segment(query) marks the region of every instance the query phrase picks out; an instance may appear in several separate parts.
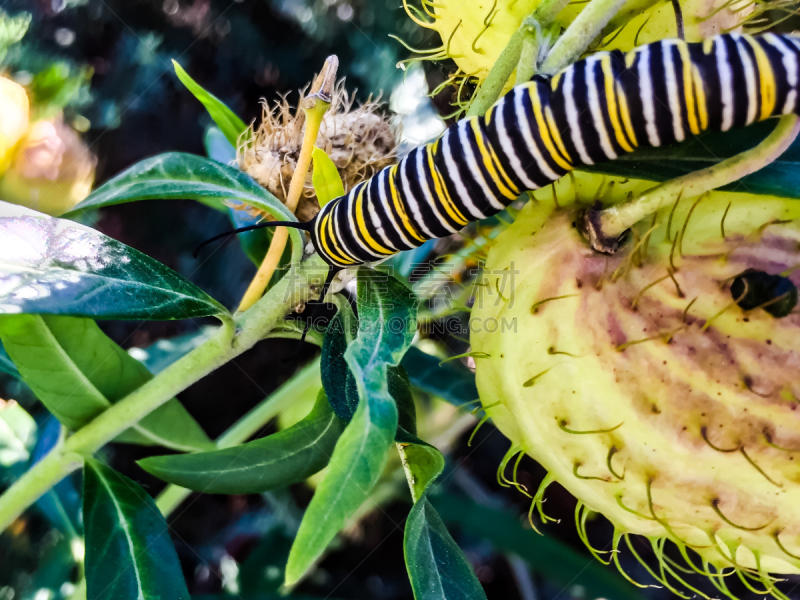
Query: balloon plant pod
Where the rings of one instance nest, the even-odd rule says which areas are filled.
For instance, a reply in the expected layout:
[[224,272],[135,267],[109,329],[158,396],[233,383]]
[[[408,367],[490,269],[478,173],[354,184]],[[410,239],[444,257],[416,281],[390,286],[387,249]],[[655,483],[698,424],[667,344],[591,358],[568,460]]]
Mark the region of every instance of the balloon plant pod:
[[[689,569],[707,575],[722,594],[730,595],[725,578],[740,579],[752,590],[779,595],[772,574],[800,572],[800,410],[800,315],[795,308],[800,277],[800,205],[781,198],[716,192],[693,198],[681,198],[633,224],[614,255],[595,251],[581,231],[587,222],[586,207],[598,196],[611,203],[653,184],[618,179],[596,195],[598,176],[564,181],[526,205],[488,254],[485,281],[472,312],[472,347],[481,399],[488,416],[513,444],[499,471],[504,480],[507,465],[526,452],[549,471],[539,491],[527,491],[542,521],[549,520],[542,506],[547,486],[556,481],[577,497],[576,522],[586,544],[585,522],[591,513],[602,513],[615,527],[610,553],[591,550],[601,560],[619,565],[618,550],[634,534],[649,538],[661,568],[650,573],[677,594],[688,588],[681,572]],[[664,554],[666,541],[676,544],[686,564],[679,565]],[[608,216],[612,210],[589,212],[588,221]]]

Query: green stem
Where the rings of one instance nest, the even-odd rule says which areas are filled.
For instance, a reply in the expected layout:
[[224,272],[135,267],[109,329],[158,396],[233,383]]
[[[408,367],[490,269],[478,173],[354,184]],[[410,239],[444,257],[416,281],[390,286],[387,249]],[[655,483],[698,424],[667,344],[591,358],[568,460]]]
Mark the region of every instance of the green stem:
[[587,6],[582,10],[552,48],[540,69],[543,74],[551,75],[556,73],[576,61],[603,30],[607,24],[624,4],[626,0],[591,0]]
[[496,61],[485,80],[481,85],[478,93],[468,110],[466,116],[468,117],[484,115],[498,98],[514,71],[520,58],[524,37],[535,30],[529,26],[523,26],[512,35],[507,45]]
[[516,70],[516,86],[525,83],[531,80],[535,74],[539,53],[540,43],[535,35],[527,35],[523,37],[522,46]]
[[[320,372],[320,359],[317,358],[298,372],[288,381],[246,414],[216,440],[216,445],[218,449],[233,447],[245,442],[285,409],[294,400],[301,395],[311,386],[321,387]],[[192,491],[170,483],[157,497],[156,504],[166,518],[171,514]]]
[[[511,37],[505,48],[496,61],[479,90],[467,113],[467,117],[484,115],[499,97],[520,61],[525,40],[533,37],[538,48],[538,37],[541,33],[543,27],[549,25],[559,12],[568,4],[569,0],[544,0]],[[534,57],[530,67],[530,74],[524,82],[531,78],[536,65]],[[518,76],[517,82],[524,81]]]
[[61,447],[57,447],[32,467],[0,497],[0,531],[2,531],[16,519],[24,509],[31,505],[62,479],[83,465],[84,457],[74,453],[64,454]]
[[793,114],[781,118],[773,132],[759,144],[753,148],[722,161],[715,165],[663,183],[647,191],[637,198],[626,204],[588,213],[584,223],[593,247],[601,251],[608,242],[615,239],[636,223],[664,207],[672,205],[678,198],[692,198],[736,181],[764,167],[781,155],[797,136],[800,129],[800,119]]
[[227,323],[206,342],[168,367],[154,378],[112,406],[95,419],[68,438],[62,447],[57,447],[13,484],[0,498],[0,532],[4,529],[28,507],[61,479],[81,466],[84,459],[179,393],[206,375],[250,348],[267,335],[308,293],[312,283],[323,280],[328,267],[315,254],[301,265],[295,266],[264,296],[236,321],[236,331]]

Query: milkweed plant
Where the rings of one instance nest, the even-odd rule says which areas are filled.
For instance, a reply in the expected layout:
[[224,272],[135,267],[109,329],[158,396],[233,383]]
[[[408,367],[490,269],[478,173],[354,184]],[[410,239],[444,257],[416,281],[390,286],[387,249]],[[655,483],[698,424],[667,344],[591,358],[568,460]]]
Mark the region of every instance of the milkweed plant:
[[[414,404],[419,389],[462,406],[446,415],[455,432],[492,420],[511,446],[498,467],[498,482],[529,498],[528,525],[537,530],[552,520],[545,502],[549,485],[559,484],[576,497],[575,527],[595,559],[617,567],[627,580],[611,586],[607,596],[635,597],[637,587],[661,587],[679,597],[737,597],[737,590],[786,598],[778,582],[800,571],[800,416],[800,317],[795,307],[800,276],[800,186],[795,115],[729,131],[692,135],[682,143],[637,150],[612,162],[584,165],[546,187],[519,195],[497,219],[472,225],[445,244],[430,244],[388,260],[343,269],[331,280],[327,264],[303,227],[256,228],[261,222],[308,223],[327,205],[401,160],[397,132],[374,100],[356,107],[336,78],[338,59],[332,55],[296,103],[264,104],[262,120],[249,126],[175,63],[176,76],[203,105],[216,125],[208,139],[228,152],[223,160],[170,151],[139,162],[89,193],[94,167],[78,138],[59,121],[31,124],[25,89],[0,77],[0,331],[3,370],[22,380],[59,424],[46,450],[31,458],[33,419],[11,399],[0,400],[0,429],[13,432],[15,446],[0,447],[0,460],[15,466],[13,481],[0,497],[0,529],[12,528],[27,508],[76,471],[82,471],[82,533],[75,536],[73,555],[82,575],[75,598],[190,598],[165,520],[190,492],[248,495],[309,481],[313,492],[289,551],[282,579],[287,594],[310,574],[343,529],[381,499],[376,486],[391,472],[403,473],[410,503],[402,543],[409,580],[416,600],[486,598],[472,565],[450,534],[432,493],[446,466],[441,425]],[[417,48],[398,68],[420,61],[442,61],[450,76],[432,93],[450,97],[452,122],[486,114],[498,99],[538,74],[553,74],[602,50],[629,50],[670,37],[700,43],[721,34],[772,32],[796,11],[790,1],[518,0],[403,0],[408,17],[439,38],[432,48]],[[225,307],[179,273],[85,224],[91,212],[121,203],[189,198],[228,214],[234,227],[250,227],[240,244],[259,269],[237,307]],[[216,440],[210,439],[175,396],[262,341],[277,338],[302,339],[322,349],[316,358]],[[171,320],[215,317],[192,346],[152,371],[100,331],[96,319]],[[437,286],[412,285],[410,261],[421,258],[430,265],[444,251],[455,270],[456,309],[470,312],[470,352],[450,358],[426,337],[425,328],[449,310],[435,299]],[[102,460],[109,443],[138,444],[157,451],[138,466],[169,484],[156,498]],[[350,243],[347,232],[358,226],[376,248],[383,233],[354,214],[330,223],[330,247]],[[480,398],[446,391],[448,358],[458,359],[475,371],[461,370]],[[517,467],[527,454],[548,471],[538,490],[520,484]],[[304,411],[274,434],[252,439],[285,406]],[[611,524],[608,540],[589,540],[585,524],[599,514]],[[323,328],[312,318],[323,299],[337,308]],[[624,550],[642,562],[641,579],[619,560]],[[763,102],[777,84],[757,80]],[[619,113],[637,127],[646,115]],[[639,559],[644,540],[655,560]],[[431,180],[429,194],[447,195]],[[697,587],[699,573],[711,586]]]

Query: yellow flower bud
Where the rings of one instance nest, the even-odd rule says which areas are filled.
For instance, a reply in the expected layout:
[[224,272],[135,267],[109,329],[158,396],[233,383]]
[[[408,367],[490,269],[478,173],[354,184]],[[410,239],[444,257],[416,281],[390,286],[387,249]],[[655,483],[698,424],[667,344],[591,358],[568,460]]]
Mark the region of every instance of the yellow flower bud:
[[9,79],[0,76],[0,174],[7,169],[13,154],[13,150],[25,133],[29,125],[29,102],[26,92],[20,85]]
[[94,178],[96,159],[74,131],[58,120],[54,121],[38,121],[31,126],[18,148],[10,167],[0,179],[0,199],[32,208],[38,211],[53,215],[65,213],[89,194]]

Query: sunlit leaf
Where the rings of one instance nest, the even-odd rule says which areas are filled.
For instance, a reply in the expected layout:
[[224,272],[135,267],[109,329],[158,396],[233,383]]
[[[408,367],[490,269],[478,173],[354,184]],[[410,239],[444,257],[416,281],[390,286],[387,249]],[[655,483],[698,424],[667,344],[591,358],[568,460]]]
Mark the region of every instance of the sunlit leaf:
[[138,462],[142,468],[165,481],[203,493],[234,494],[260,493],[278,487],[284,487],[304,480],[326,466],[344,426],[331,409],[324,394],[320,394],[314,408],[307,417],[288,429],[260,439],[231,448],[193,454],[151,457]]
[[292,585],[301,579],[322,554],[337,533],[369,495],[383,469],[397,429],[398,411],[389,390],[387,368],[398,365],[416,330],[416,301],[411,291],[395,279],[384,274],[362,268],[358,274],[358,299],[359,325],[357,338],[347,347],[345,355],[348,364],[355,377],[359,397],[358,408],[336,445],[326,473],[307,509],[290,553],[286,569],[286,584]]
[[[143,364],[133,358],[103,333],[93,320],[79,318],[20,314],[0,316],[0,338],[24,379],[39,399],[57,419],[72,429],[77,429],[89,422],[109,407],[151,379],[152,375]],[[173,399],[149,415],[116,440],[132,443],[163,446],[184,451],[193,451],[210,447],[211,442],[197,423],[177,400]]]
[[344,186],[336,166],[323,149],[315,146],[312,154],[313,162],[312,183],[320,206],[323,206],[332,200],[345,195]]
[[172,61],[177,76],[190,92],[203,104],[213,121],[225,136],[229,143],[235,147],[241,134],[248,129],[246,125],[231,109],[215,96],[206,90],[190,77],[177,61]]
[[156,598],[175,600],[190,600],[177,555],[169,536],[167,524],[153,501],[138,484],[110,468],[94,461],[88,461],[84,471],[84,507],[86,538],[86,558],[87,600],[130,600]]
[[0,313],[11,314],[18,313],[55,314],[104,318],[162,320],[180,319],[227,314],[226,309],[197,287],[161,263],[88,227],[63,219],[53,218],[19,206],[0,202]]

